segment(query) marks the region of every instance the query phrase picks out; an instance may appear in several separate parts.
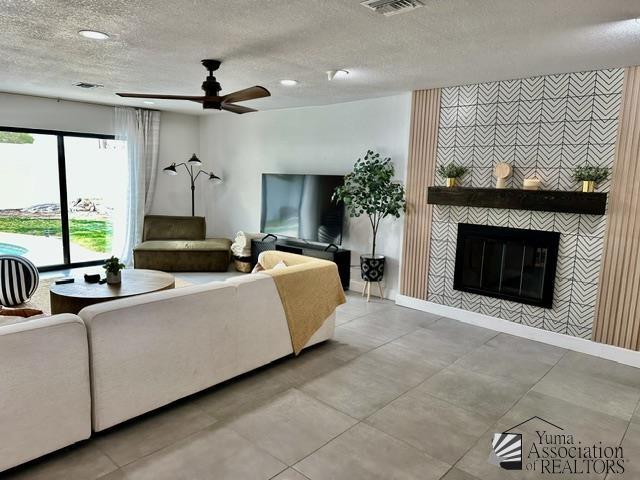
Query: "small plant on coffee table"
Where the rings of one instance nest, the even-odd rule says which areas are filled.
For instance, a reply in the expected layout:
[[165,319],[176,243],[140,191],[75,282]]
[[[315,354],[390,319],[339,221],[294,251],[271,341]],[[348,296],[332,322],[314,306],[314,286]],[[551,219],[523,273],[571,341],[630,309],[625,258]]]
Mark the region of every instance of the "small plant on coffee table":
[[106,272],[108,284],[116,284],[121,282],[121,270],[127,267],[122,263],[121,263],[118,257],[113,256],[106,260],[103,266]]

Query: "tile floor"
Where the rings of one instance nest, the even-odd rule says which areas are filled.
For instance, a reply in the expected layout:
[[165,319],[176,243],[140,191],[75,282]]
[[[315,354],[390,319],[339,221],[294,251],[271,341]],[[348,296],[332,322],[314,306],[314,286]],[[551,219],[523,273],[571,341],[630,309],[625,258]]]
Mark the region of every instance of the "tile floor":
[[[387,301],[364,302],[358,295],[349,295],[347,304],[339,308],[335,338],[294,358],[288,358],[99,434],[89,440],[5,473],[5,479],[101,479],[330,480],[382,479],[459,480],[540,478],[539,473],[505,471],[488,462],[492,432],[501,432],[536,415],[560,426],[584,442],[624,446],[626,475],[610,475],[606,478],[640,478],[640,370],[397,306]],[[525,443],[536,435],[534,430],[551,428],[534,421],[520,427]],[[597,475],[546,475],[552,478],[605,478]]]

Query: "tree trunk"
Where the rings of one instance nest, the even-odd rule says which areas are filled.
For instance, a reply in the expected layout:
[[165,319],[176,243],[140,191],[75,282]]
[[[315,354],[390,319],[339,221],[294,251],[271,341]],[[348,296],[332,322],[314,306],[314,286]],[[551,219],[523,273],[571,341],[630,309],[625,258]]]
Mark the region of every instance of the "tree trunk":
[[376,239],[377,233],[375,229],[373,230],[373,234],[372,253],[372,257],[375,257],[376,249]]

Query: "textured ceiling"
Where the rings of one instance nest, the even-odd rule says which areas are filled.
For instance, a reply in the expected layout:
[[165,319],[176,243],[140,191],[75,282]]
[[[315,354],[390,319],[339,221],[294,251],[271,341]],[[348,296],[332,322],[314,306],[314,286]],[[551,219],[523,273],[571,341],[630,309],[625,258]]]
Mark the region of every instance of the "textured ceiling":
[[[388,95],[416,89],[626,65],[640,64],[640,23],[632,18],[640,17],[640,0],[425,0],[426,7],[386,18],[359,5],[357,0],[0,0],[0,91],[110,104],[143,105],[140,101],[120,99],[113,94],[117,91],[199,95],[205,72],[198,62],[205,57],[224,60],[217,76],[224,93],[257,84],[271,89],[273,97],[244,104],[263,109],[327,104]],[[155,108],[192,113],[201,112],[199,104],[165,101],[156,103]],[[112,38],[100,43],[77,36],[77,31],[84,28],[108,32]],[[351,72],[348,78],[327,82],[325,70],[344,67]],[[104,89],[83,90],[71,85],[80,81],[104,84]],[[280,86],[279,79],[296,78],[301,84],[293,88]]]

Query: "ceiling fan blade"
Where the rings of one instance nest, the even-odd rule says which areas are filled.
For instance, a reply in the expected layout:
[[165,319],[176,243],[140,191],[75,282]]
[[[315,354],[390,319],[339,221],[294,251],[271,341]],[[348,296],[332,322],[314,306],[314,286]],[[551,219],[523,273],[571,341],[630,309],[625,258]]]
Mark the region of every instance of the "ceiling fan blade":
[[220,106],[221,109],[229,111],[234,113],[241,114],[247,113],[256,112],[257,110],[242,106],[226,103],[222,103]]
[[221,97],[223,103],[233,103],[251,100],[270,96],[270,92],[263,87],[259,86],[254,86],[225,95]]
[[176,100],[184,100],[197,102],[201,102],[205,100],[214,99],[219,99],[219,97],[190,96],[173,95],[153,94],[147,94],[125,93],[116,93],[117,96],[128,98],[148,98],[153,99]]

